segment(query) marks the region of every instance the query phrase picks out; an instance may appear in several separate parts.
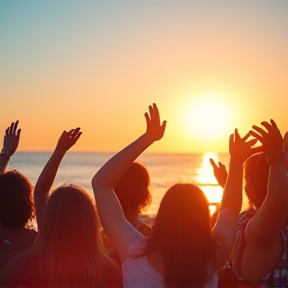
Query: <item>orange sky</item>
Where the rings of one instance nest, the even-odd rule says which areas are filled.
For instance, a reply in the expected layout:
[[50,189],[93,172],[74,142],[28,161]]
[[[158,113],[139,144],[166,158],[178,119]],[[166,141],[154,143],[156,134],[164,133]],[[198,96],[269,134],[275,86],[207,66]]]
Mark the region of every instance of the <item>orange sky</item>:
[[243,135],[255,124],[274,118],[283,133],[288,129],[287,105],[288,85],[288,40],[287,23],[288,1],[257,1],[241,3],[187,1],[149,2],[126,3],[92,1],[82,2],[50,1],[46,3],[35,1],[5,1],[0,1],[0,79],[1,115],[0,128],[3,132],[12,121],[19,119],[22,132],[19,150],[52,150],[63,130],[80,126],[84,132],[74,150],[83,151],[117,151],[145,131],[144,113],[148,105],[154,102],[158,104],[162,117],[168,121],[166,133],[162,141],[149,148],[149,152],[228,152],[228,137],[236,126]]

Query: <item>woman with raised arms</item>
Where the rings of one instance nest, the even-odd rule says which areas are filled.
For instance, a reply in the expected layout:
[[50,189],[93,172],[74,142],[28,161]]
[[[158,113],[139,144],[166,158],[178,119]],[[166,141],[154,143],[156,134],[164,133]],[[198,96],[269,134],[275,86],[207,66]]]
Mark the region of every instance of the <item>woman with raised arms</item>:
[[49,193],[57,173],[60,164],[67,151],[76,143],[82,133],[79,128],[68,131],[64,131],[59,139],[55,150],[42,171],[37,181],[34,192],[35,206],[39,232],[38,236],[30,251],[18,258],[13,259],[0,273],[0,287],[30,287],[76,288],[117,287],[121,286],[120,271],[115,262],[105,255],[104,248],[100,232],[101,228],[95,204],[85,190],[77,184],[62,184],[52,191],[51,196]]
[[230,137],[230,171],[224,191],[219,215],[213,230],[210,229],[210,217],[207,199],[204,194],[195,184],[176,184],[169,189],[163,198],[152,231],[151,238],[146,238],[142,235],[126,220],[113,188],[134,160],[149,146],[163,137],[167,121],[161,123],[158,107],[154,104],[149,107],[149,114],[145,113],[147,128],[145,133],[110,159],[93,177],[92,184],[98,208],[99,215],[104,229],[117,251],[122,262],[124,284],[125,288],[158,287],[217,287],[217,272],[223,265],[228,257],[236,233],[238,216],[242,202],[242,190],[243,162],[258,148],[250,148],[257,140],[247,141],[248,136],[241,139],[237,130]]

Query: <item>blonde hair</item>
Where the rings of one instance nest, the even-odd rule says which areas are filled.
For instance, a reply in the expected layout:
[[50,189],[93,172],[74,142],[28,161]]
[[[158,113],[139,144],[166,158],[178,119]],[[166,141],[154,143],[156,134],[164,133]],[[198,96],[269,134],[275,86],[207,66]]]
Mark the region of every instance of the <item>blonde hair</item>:
[[52,193],[47,202],[45,210],[42,229],[39,233],[38,238],[31,251],[32,254],[36,253],[43,261],[42,273],[47,276],[49,287],[92,287],[99,283],[106,283],[107,279],[118,275],[120,272],[116,264],[105,255],[104,248],[100,232],[100,223],[95,205],[90,197],[82,187],[73,184],[60,186]]

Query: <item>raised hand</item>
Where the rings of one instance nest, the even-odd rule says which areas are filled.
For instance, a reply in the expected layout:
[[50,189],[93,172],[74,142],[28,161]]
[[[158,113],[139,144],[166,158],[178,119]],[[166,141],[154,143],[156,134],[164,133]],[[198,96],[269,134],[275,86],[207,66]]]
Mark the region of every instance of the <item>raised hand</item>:
[[81,135],[82,133],[81,131],[80,133],[80,128],[75,128],[77,129],[73,129],[68,132],[64,131],[60,137],[57,144],[56,149],[56,150],[64,152],[68,151],[77,141]]
[[14,154],[17,149],[19,143],[20,137],[21,129],[17,129],[19,121],[18,120],[14,123],[13,121],[11,124],[6,130],[3,143],[3,150],[11,156]]
[[267,153],[271,152],[271,151],[279,149],[283,149],[284,147],[283,139],[279,130],[276,124],[273,120],[270,120],[270,123],[264,121],[260,123],[266,128],[268,132],[267,132],[263,129],[255,125],[251,127],[259,133],[257,133],[251,129],[250,134],[261,142],[263,146],[263,151]]
[[150,138],[152,142],[160,140],[163,136],[165,131],[167,121],[163,121],[161,125],[160,120],[160,116],[159,111],[155,103],[153,103],[153,106],[149,106],[149,115],[146,111],[145,115],[147,127],[146,131],[146,135]]
[[210,160],[210,164],[212,165],[213,169],[214,175],[219,185],[223,188],[224,188],[227,178],[228,173],[227,172],[225,166],[221,162],[217,162],[219,163],[219,168],[216,164],[215,162],[211,157]]
[[246,159],[254,153],[262,151],[263,149],[262,147],[258,147],[254,148],[252,146],[256,144],[257,140],[258,139],[254,139],[247,141],[248,137],[249,138],[250,134],[253,136],[250,132],[245,137],[241,138],[238,132],[238,129],[235,129],[235,133],[230,135],[229,146],[229,150],[231,158],[232,159],[238,162],[244,163]]

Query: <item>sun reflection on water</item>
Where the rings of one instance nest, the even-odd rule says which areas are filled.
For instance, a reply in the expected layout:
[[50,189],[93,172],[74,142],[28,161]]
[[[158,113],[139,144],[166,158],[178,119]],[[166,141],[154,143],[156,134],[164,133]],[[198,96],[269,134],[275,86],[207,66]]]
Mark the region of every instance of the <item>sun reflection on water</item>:
[[210,210],[212,214],[215,210],[217,206],[221,202],[223,191],[222,187],[219,186],[216,179],[215,178],[213,173],[213,169],[210,163],[210,158],[212,158],[217,164],[219,160],[217,154],[213,152],[208,152],[204,154],[203,155],[203,159],[201,163],[199,168],[196,171],[195,180],[201,189],[205,194],[210,204],[211,202]]

